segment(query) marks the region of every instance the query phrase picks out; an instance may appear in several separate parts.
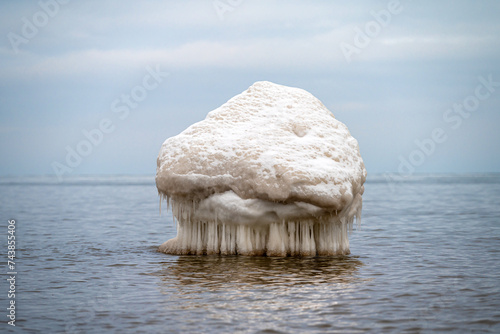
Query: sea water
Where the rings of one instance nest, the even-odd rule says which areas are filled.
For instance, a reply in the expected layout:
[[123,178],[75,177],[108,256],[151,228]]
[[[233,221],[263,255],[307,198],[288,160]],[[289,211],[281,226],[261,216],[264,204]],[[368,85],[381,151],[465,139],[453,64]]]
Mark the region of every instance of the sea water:
[[[0,232],[2,240],[0,299],[1,332],[46,333],[204,333],[253,333],[420,332],[442,331],[457,332],[500,332],[500,174],[479,175],[429,175],[407,176],[370,175],[365,186],[362,226],[350,235],[350,255],[338,257],[309,257],[175,256],[156,252],[157,246],[177,234],[170,213],[163,211],[160,217],[158,198],[153,176],[74,176],[59,182],[52,177],[0,177]],[[13,218],[16,222],[16,327],[8,326],[7,224]]]

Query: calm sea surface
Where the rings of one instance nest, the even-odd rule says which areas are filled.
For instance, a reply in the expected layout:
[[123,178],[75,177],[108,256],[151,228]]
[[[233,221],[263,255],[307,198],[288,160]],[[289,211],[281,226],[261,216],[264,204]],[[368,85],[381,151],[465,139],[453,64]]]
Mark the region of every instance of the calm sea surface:
[[[319,333],[483,332],[500,333],[500,174],[486,175],[425,175],[399,179],[371,176],[365,186],[362,227],[351,234],[351,256],[335,258],[277,258],[230,256],[174,256],[155,252],[159,245],[176,234],[170,212],[159,213],[159,201],[152,176],[72,177],[61,183],[49,177],[0,178],[1,247],[0,332],[39,333]],[[16,219],[16,328],[7,325],[7,224],[9,219]]]

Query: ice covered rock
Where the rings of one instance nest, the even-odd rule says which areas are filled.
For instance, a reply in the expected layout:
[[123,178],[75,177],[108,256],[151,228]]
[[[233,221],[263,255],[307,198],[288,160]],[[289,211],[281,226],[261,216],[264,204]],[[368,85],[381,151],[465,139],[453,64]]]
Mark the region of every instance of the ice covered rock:
[[175,254],[192,254],[301,255],[329,255],[349,253],[348,232],[355,218],[360,222],[363,190],[366,173],[357,142],[348,131],[318,99],[304,90],[263,81],[256,83],[218,108],[210,112],[204,120],[192,125],[177,136],[171,137],[163,143],[157,161],[156,184],[161,197],[167,199],[178,225],[178,235],[160,246],[159,251]]

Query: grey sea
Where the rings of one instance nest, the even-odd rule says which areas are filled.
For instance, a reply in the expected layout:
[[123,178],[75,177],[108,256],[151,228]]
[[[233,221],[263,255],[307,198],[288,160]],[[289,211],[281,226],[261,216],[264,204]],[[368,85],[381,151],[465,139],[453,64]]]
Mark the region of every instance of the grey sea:
[[[0,332],[33,333],[371,333],[483,332],[500,333],[500,174],[478,175],[423,175],[404,177],[371,174],[365,185],[362,225],[350,235],[351,255],[342,257],[279,258],[231,256],[173,256],[156,252],[157,246],[177,234],[170,212],[159,213],[159,201],[153,176],[88,176],[70,177],[60,182],[51,177],[0,177],[1,244]],[[7,246],[9,220],[15,220],[15,297],[8,297],[10,288]],[[11,300],[15,301],[15,327],[8,324]]]

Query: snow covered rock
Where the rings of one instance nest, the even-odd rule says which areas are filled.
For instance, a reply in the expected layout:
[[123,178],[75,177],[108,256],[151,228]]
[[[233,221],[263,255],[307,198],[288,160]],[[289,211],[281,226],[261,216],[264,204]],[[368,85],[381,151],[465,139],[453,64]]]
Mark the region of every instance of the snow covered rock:
[[304,90],[262,81],[254,84],[245,91],[209,113],[205,120],[192,125],[180,134],[163,142],[157,161],[156,183],[160,196],[166,197],[178,225],[178,235],[160,246],[159,251],[175,254],[234,254],[282,256],[291,255],[332,255],[349,253],[348,230],[352,228],[354,218],[360,221],[362,201],[366,172],[357,143],[344,124],[336,120],[332,113],[316,98]]

